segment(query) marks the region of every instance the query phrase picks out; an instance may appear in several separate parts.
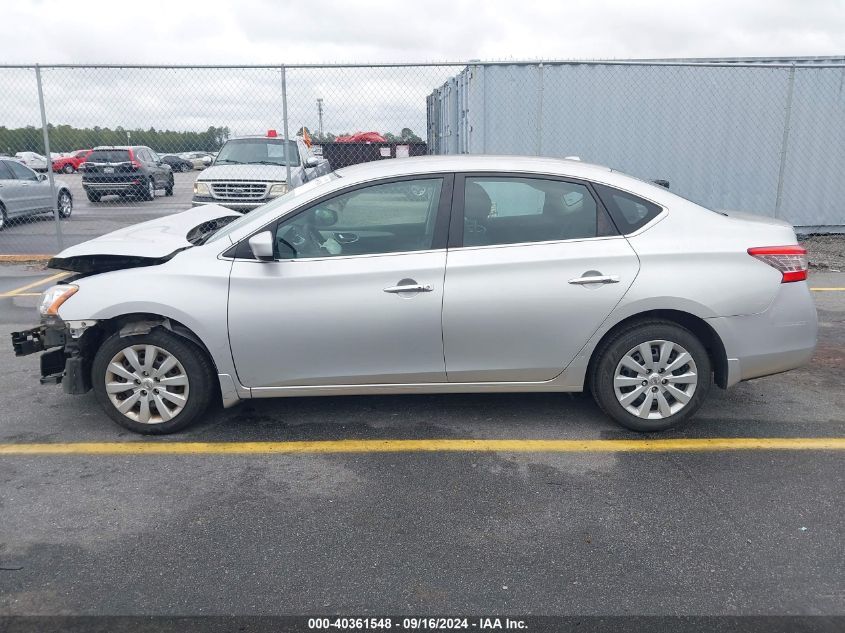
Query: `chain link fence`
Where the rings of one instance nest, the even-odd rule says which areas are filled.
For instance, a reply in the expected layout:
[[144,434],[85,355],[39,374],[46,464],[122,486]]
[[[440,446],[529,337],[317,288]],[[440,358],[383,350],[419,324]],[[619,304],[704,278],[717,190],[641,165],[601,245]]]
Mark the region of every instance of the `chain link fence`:
[[[0,255],[42,255],[118,228],[226,197],[244,211],[284,189],[267,184],[278,180],[292,187],[323,172],[356,163],[425,154],[520,154],[581,157],[650,180],[665,181],[672,191],[711,207],[751,212],[785,219],[795,225],[810,249],[814,266],[845,267],[845,179],[840,177],[845,165],[845,59],[789,61],[526,62],[240,67],[218,66],[178,67],[84,66],[0,67],[0,202],[3,210]],[[99,146],[127,148],[114,152],[87,153]],[[44,98],[39,101],[38,74]],[[252,136],[259,140],[230,141]]]

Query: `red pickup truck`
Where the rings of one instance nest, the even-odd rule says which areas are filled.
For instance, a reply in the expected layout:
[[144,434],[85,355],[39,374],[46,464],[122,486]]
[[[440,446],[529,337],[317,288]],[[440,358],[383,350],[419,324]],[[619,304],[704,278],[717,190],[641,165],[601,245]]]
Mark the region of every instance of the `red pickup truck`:
[[70,156],[58,158],[52,161],[52,167],[54,172],[63,172],[69,174],[79,170],[80,165],[85,161],[92,151],[91,149],[84,149],[73,152]]

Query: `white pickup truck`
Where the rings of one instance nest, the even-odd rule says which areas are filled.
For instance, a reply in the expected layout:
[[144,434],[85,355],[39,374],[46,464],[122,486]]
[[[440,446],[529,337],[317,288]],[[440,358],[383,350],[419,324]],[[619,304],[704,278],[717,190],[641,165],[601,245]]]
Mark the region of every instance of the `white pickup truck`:
[[[300,136],[287,140],[276,135],[271,129],[266,136],[250,136],[229,139],[223,146],[212,164],[199,175],[194,185],[193,206],[208,204],[218,204],[240,212],[248,212],[306,182],[331,172],[329,162],[314,155]],[[287,181],[288,165],[290,169],[290,182]]]

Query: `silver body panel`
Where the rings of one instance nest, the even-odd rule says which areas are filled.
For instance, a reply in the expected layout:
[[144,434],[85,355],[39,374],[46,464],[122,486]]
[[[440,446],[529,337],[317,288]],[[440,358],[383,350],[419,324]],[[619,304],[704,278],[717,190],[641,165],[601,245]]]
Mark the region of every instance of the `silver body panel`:
[[[27,178],[10,178],[5,169],[0,171],[0,202],[5,210],[8,218],[49,212],[53,211],[53,200],[49,180],[18,161],[18,168],[24,167],[28,176]],[[62,190],[70,191],[68,185],[60,179],[54,179],[57,196]],[[0,159],[5,163],[11,163],[14,159]]]
[[[592,352],[613,325],[649,310],[675,310],[708,322],[721,339],[728,357],[729,384],[798,366],[808,360],[816,344],[816,311],[805,281],[782,285],[779,272],[747,255],[746,248],[796,243],[794,232],[786,223],[754,217],[725,217],[688,202],[659,187],[597,166],[568,160],[472,156],[393,160],[339,170],[340,178],[298,190],[244,218],[222,238],[180,252],[161,265],[97,274],[78,280],[79,289],[58,311],[63,320],[106,319],[133,313],[154,314],[179,321],[200,339],[215,361],[226,406],[248,397],[394,393],[581,391]],[[522,174],[550,174],[602,183],[640,196],[665,208],[646,227],[626,236],[487,247],[468,247],[383,255],[330,257],[268,262],[227,257],[232,246],[262,230],[269,221],[297,212],[313,201],[350,187],[397,176],[486,170]],[[72,248],[87,252],[132,252],[135,235],[127,231]],[[574,285],[567,282],[588,272],[619,276],[619,283]],[[433,290],[407,296],[383,291],[408,278]],[[171,252],[178,233],[191,223],[179,216],[172,243],[157,250]]]

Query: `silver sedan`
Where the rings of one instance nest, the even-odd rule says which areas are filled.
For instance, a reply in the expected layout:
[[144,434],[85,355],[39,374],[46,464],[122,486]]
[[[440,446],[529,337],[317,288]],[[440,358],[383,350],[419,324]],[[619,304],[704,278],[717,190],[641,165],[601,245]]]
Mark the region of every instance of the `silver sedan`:
[[[4,228],[15,218],[23,217],[53,212],[53,200],[52,191],[46,175],[37,173],[16,159],[0,158],[0,231]],[[73,208],[73,199],[68,185],[57,179],[55,183],[57,209],[61,218],[65,219],[71,216]]]
[[647,182],[580,161],[513,157],[456,156],[403,159],[348,167],[308,183],[245,216],[212,204],[128,228],[68,249],[53,258],[50,266],[83,274],[46,292],[41,303],[42,326],[13,335],[17,354],[47,350],[42,359],[43,381],[61,382],[68,394],[92,390],[113,420],[134,432],[158,434],[176,431],[196,420],[214,399],[229,407],[245,399],[313,395],[481,392],[592,392],[601,409],[623,426],[639,431],[659,431],[687,421],[701,405],[713,383],[725,389],[741,381],[792,369],[810,361],[816,342],[817,316],[807,283],[807,259],[790,225],[771,218],[711,211]]

